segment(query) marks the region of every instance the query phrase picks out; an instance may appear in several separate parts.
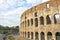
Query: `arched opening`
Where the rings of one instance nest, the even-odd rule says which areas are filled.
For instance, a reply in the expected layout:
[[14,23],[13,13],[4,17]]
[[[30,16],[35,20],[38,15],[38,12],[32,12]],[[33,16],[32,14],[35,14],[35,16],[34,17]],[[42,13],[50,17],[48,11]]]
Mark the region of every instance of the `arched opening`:
[[44,32],[41,32],[40,36],[41,34],[41,40],[45,40],[45,37]]
[[33,19],[31,19],[31,27],[33,24]]
[[35,17],[37,17],[37,12],[35,12]]
[[25,20],[24,22],[24,28],[25,26]]
[[39,40],[38,36],[38,32],[35,32],[35,40]]
[[33,32],[31,32],[31,39],[33,39]]
[[43,25],[44,25],[44,17],[42,15],[40,18],[40,24]]
[[39,26],[38,25],[38,18],[35,18],[35,27]]
[[60,40],[60,32],[57,32],[56,35],[56,40]]
[[48,40],[52,40],[52,33],[50,32],[48,32],[47,35]]
[[50,4],[48,2],[46,5],[46,8],[50,8]]
[[22,24],[23,26],[24,28],[24,20]]
[[24,26],[24,20],[23,22],[23,28]]
[[60,22],[60,15],[59,14],[55,14],[54,17],[54,24],[60,23],[59,20]]
[[30,24],[29,19],[28,21],[27,19],[28,23],[28,27]]
[[25,28],[26,26],[26,20],[25,22]]
[[51,24],[51,16],[47,15],[46,18],[46,20],[47,24]]
[[30,38],[30,32],[28,32],[28,38]]
[[54,16],[54,24],[58,23],[57,22],[56,17],[56,13]]

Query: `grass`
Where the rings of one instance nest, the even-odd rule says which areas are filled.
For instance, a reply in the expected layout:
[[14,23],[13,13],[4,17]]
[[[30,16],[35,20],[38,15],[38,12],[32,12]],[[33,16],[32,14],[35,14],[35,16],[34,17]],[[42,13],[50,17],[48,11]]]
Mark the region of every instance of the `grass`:
[[9,36],[8,39],[10,40],[14,40],[14,37],[13,36]]

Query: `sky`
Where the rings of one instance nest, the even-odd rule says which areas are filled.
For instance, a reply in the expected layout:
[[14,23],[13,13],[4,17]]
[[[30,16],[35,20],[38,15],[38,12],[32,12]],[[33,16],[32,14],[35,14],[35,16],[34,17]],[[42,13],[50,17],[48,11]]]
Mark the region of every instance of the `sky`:
[[26,10],[38,4],[48,1],[49,0],[0,0],[0,25],[7,26],[16,26],[20,24],[20,18],[22,13]]

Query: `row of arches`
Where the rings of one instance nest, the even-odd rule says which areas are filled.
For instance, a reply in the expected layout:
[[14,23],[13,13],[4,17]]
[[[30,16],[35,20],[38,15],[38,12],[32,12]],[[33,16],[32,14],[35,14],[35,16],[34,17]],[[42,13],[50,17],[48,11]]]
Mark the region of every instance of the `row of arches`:
[[[46,36],[45,33],[43,32],[40,33],[40,35],[39,34],[38,32],[35,32],[35,40],[39,40],[39,39],[39,35],[41,38],[40,37],[41,40],[45,40],[45,35],[46,37],[47,35],[47,40],[55,40],[52,38],[53,36],[51,32],[48,32]],[[27,33],[26,31],[25,34],[23,33],[25,36],[26,37],[28,33],[28,37],[29,39],[31,35],[31,39],[34,39],[34,33],[32,31],[31,33],[29,32]],[[58,32],[54,35],[56,36],[56,40],[60,40],[60,32]]]
[[[31,23],[31,27],[32,25],[35,24],[35,27],[37,27],[38,26],[38,18],[35,18],[35,19],[31,18],[31,20],[28,19],[24,21],[21,23],[22,25],[24,27],[24,26],[30,26]],[[50,15],[48,15],[46,16],[46,24],[51,24],[53,22],[51,21],[52,18],[51,17]],[[40,25],[44,25],[44,17],[42,16],[39,18],[39,23],[40,23]],[[60,16],[60,15],[57,16],[57,14],[56,15],[54,15],[54,24],[57,24],[57,18],[60,19],[60,17],[58,18],[58,16]]]

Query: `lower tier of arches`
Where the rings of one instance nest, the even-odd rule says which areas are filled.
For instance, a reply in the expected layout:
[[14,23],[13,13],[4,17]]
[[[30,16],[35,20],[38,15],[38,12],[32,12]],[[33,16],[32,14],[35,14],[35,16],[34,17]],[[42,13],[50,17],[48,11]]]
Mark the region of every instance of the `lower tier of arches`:
[[60,32],[56,32],[55,34],[50,32],[46,33],[42,32],[41,33],[37,32],[23,32],[21,33],[20,34],[20,35],[26,38],[32,39],[35,40],[60,40]]

